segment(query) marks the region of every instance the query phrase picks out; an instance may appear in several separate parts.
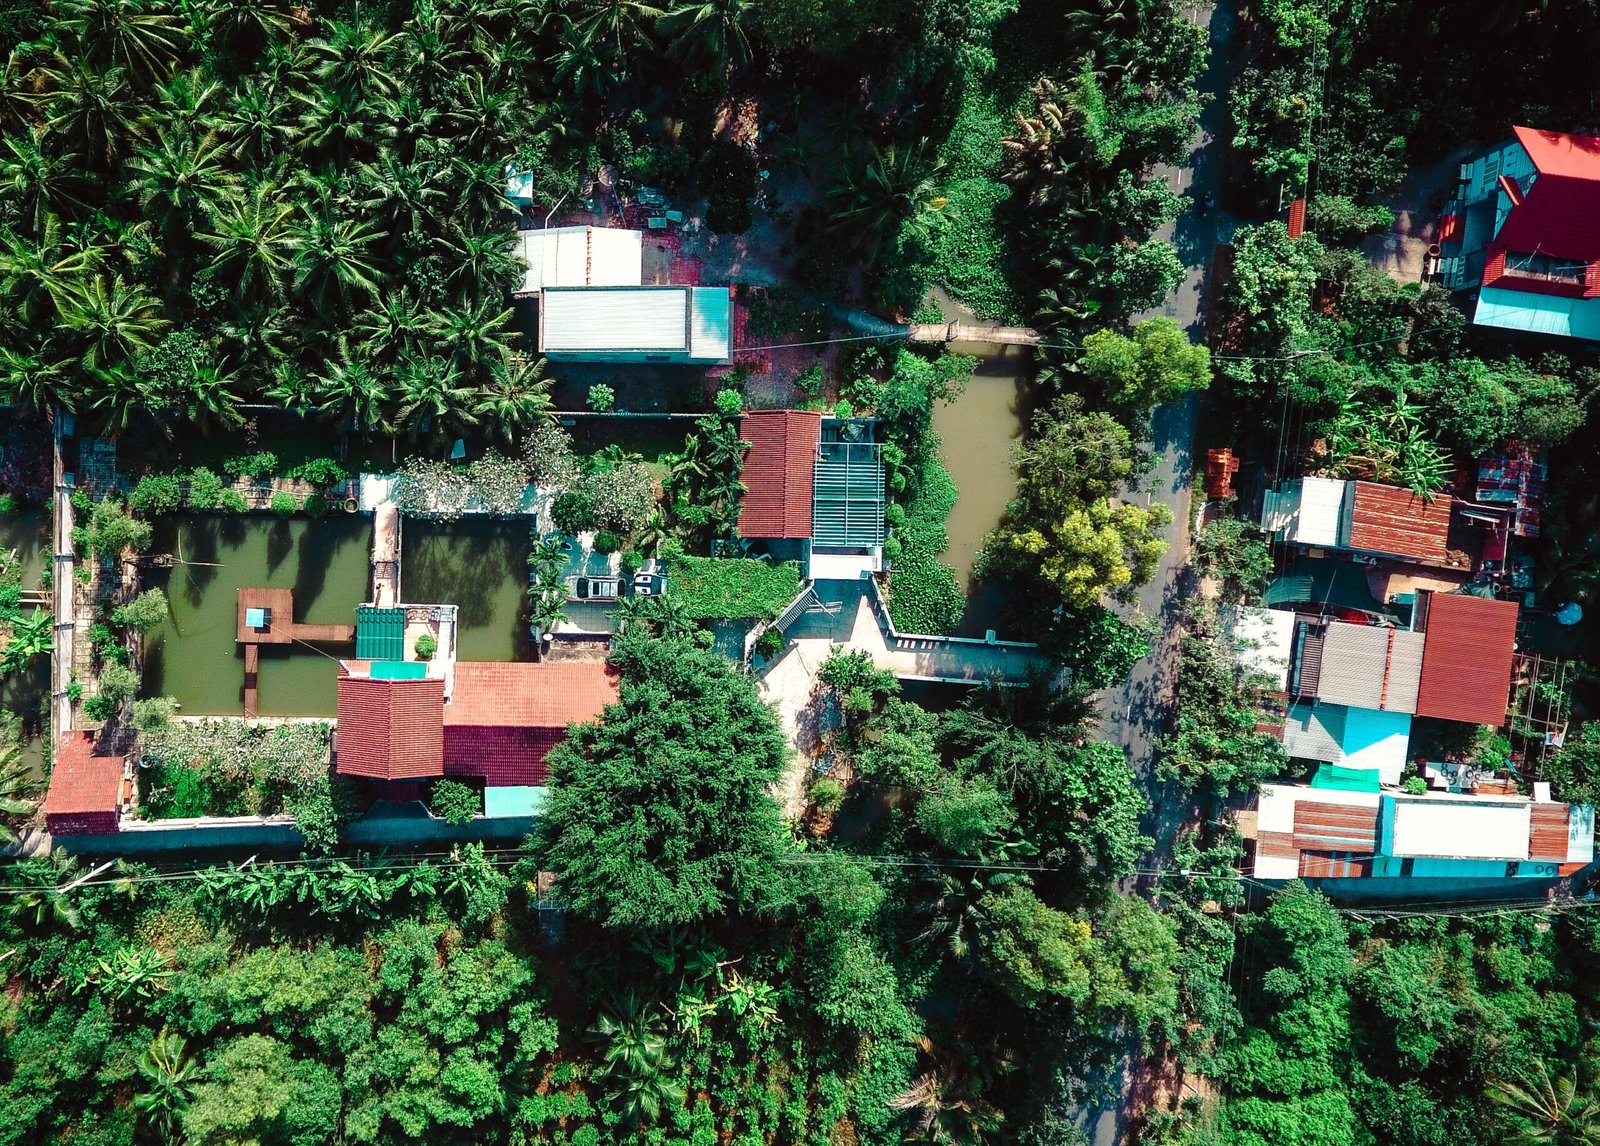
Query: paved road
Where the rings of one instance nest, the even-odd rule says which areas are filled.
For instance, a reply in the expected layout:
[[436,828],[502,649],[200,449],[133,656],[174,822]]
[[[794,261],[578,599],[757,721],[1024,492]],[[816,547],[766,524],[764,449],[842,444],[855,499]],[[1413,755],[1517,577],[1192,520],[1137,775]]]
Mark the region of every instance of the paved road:
[[[1102,694],[1103,730],[1108,740],[1122,747],[1150,801],[1145,830],[1158,840],[1150,860],[1158,866],[1170,850],[1172,832],[1187,813],[1155,779],[1155,746],[1172,719],[1175,696],[1178,638],[1177,621],[1190,588],[1188,574],[1194,435],[1198,401],[1193,397],[1182,403],[1157,409],[1153,418],[1151,447],[1158,461],[1145,483],[1147,499],[1168,505],[1175,519],[1167,531],[1167,549],[1154,577],[1139,593],[1137,609],[1158,624],[1151,655],[1138,663],[1123,687]],[[1230,128],[1226,106],[1234,12],[1227,4],[1214,8],[1198,6],[1189,10],[1190,18],[1209,27],[1212,54],[1198,87],[1208,99],[1191,156],[1184,166],[1162,170],[1171,188],[1193,199],[1220,195],[1222,152]],[[1228,238],[1238,223],[1214,208],[1203,213],[1191,209],[1157,235],[1174,243],[1187,269],[1186,277],[1162,306],[1141,317],[1175,317],[1196,339],[1203,335],[1203,306],[1212,254],[1218,241]],[[1115,1146],[1126,1139],[1127,1122],[1121,1101],[1115,1100],[1083,1120],[1095,1146]],[[1124,1092],[1134,1066],[1131,1054],[1118,1066]]]

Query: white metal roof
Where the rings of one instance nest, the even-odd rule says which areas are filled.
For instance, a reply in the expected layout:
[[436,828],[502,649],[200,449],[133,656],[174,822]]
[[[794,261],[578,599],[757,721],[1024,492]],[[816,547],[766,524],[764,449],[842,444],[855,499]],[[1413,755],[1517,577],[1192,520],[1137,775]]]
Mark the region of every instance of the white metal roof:
[[535,294],[548,287],[637,286],[642,283],[642,233],[625,229],[581,226],[518,231],[515,250],[526,267],[520,293]]
[[1230,632],[1235,660],[1247,676],[1263,675],[1271,679],[1280,691],[1287,689],[1296,616],[1293,612],[1243,606],[1224,606],[1224,616]]
[[1516,860],[1528,858],[1531,823],[1531,804],[1482,800],[1393,797],[1393,821],[1386,852],[1397,857],[1440,857]]
[[1336,621],[1326,625],[1317,690],[1318,700],[1361,708],[1378,709],[1383,696],[1390,631],[1384,627],[1360,625]]
[[692,293],[690,356],[697,360],[722,362],[731,358],[732,345],[732,323],[731,290],[726,287],[693,287]]
[[684,355],[690,350],[690,292],[688,287],[635,287],[598,289],[546,289],[541,300],[541,349],[545,352],[634,352]]
[[1306,477],[1288,483],[1280,490],[1267,492],[1264,499],[1261,527],[1268,532],[1282,532],[1285,541],[1296,544],[1336,547],[1340,544],[1340,524],[1348,483],[1342,480],[1316,477]]

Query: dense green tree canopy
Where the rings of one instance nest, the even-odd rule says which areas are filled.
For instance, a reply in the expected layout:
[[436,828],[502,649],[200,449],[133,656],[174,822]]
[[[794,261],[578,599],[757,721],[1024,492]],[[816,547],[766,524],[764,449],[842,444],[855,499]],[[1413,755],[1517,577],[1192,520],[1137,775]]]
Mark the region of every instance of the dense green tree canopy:
[[553,790],[539,829],[541,861],[559,875],[564,896],[577,912],[612,927],[650,927],[693,923],[726,913],[772,911],[785,900],[785,881],[778,866],[787,847],[777,807],[767,790],[784,766],[786,749],[772,712],[758,701],[752,684],[723,659],[686,642],[630,640],[620,644],[613,660],[621,675],[621,698],[600,724],[580,726],[551,755]]

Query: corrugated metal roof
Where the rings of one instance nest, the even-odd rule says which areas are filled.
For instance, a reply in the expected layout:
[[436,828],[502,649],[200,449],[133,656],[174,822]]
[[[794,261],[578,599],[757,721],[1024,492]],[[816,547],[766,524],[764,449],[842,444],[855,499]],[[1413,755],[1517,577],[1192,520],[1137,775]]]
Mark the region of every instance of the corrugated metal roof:
[[641,232],[616,228],[579,227],[521,230],[517,235],[516,250],[525,267],[520,293],[533,294],[548,288],[597,286],[638,286],[643,282],[642,257],[643,237]]
[[690,347],[690,357],[699,361],[722,362],[732,358],[732,311],[731,290],[727,287],[693,287],[692,292]]
[[1600,341],[1600,299],[1561,297],[1487,286],[1480,291],[1473,315],[1474,324],[1533,333]]
[[1389,629],[1390,643],[1388,668],[1384,700],[1381,707],[1387,710],[1409,713],[1415,713],[1425,639],[1423,634],[1401,629]]
[[1315,699],[1320,683],[1321,665],[1324,648],[1322,626],[1303,622],[1298,625],[1298,653],[1292,676],[1293,690],[1296,696]]
[[1364,708],[1378,709],[1382,699],[1390,631],[1386,627],[1359,625],[1336,621],[1328,624],[1324,633],[1321,666],[1316,695],[1322,701]]
[[1236,663],[1247,676],[1266,676],[1278,691],[1287,691],[1295,629],[1296,615],[1291,611],[1242,606],[1222,606],[1222,612],[1227,624]]
[[690,287],[669,287],[546,288],[540,300],[541,351],[561,353],[635,352],[686,355],[689,350]]
[[1512,130],[1517,140],[1527,152],[1535,168],[1542,175],[1566,176],[1600,183],[1600,137],[1543,130],[1515,125]]
[[1376,850],[1380,812],[1377,807],[1352,806],[1348,804],[1302,799],[1295,802],[1293,840],[1297,848],[1324,851],[1338,851],[1371,854]]
[[1531,805],[1529,859],[1564,862],[1568,859],[1570,807],[1566,804],[1537,802]]
[[1372,595],[1364,567],[1348,560],[1302,557],[1293,564],[1289,571],[1275,578],[1268,586],[1263,598],[1265,604],[1276,607],[1304,603],[1322,607],[1347,608],[1379,615],[1389,615],[1389,610]]
[[741,498],[738,528],[741,535],[749,538],[788,539],[811,538],[813,526],[814,467],[821,436],[821,413],[789,410],[751,411],[741,419],[741,437],[750,443],[739,478],[746,488]]
[[1299,875],[1303,878],[1363,878],[1371,875],[1374,863],[1370,856],[1363,857],[1344,852],[1302,852],[1299,858]]
[[361,606],[357,608],[356,659],[369,661],[404,660],[405,609]]
[[1347,483],[1342,480],[1313,477],[1306,477],[1286,484],[1281,491],[1269,491],[1263,506],[1262,528],[1270,532],[1282,531],[1285,540],[1291,543],[1318,546],[1334,546],[1338,544],[1338,534]]
[[1447,539],[1453,501],[1448,495],[1440,495],[1431,502],[1425,501],[1410,490],[1368,482],[1355,482],[1350,507],[1348,536],[1344,543],[1349,548],[1438,564],[1445,563],[1448,551]]
[[1343,705],[1317,704],[1299,702],[1289,705],[1283,731],[1283,745],[1287,754],[1293,758],[1332,762],[1342,760],[1344,753],[1341,745],[1347,711]]
[[1517,603],[1460,594],[1428,594],[1426,630],[1416,709],[1417,715],[1500,727],[1504,723],[1508,704],[1518,611]]
[[1476,800],[1448,801],[1427,797],[1415,798],[1386,796],[1385,853],[1398,857],[1431,857],[1506,860],[1528,859],[1531,815],[1530,804]]

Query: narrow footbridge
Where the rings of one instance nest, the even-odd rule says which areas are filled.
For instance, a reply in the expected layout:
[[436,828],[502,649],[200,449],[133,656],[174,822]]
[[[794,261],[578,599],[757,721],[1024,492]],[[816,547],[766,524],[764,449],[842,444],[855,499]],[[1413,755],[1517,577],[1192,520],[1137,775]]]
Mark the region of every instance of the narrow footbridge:
[[1041,341],[1041,334],[1029,328],[1006,326],[997,323],[952,321],[948,323],[912,324],[907,335],[910,341],[943,343],[970,342],[1011,345],[1038,345]]

